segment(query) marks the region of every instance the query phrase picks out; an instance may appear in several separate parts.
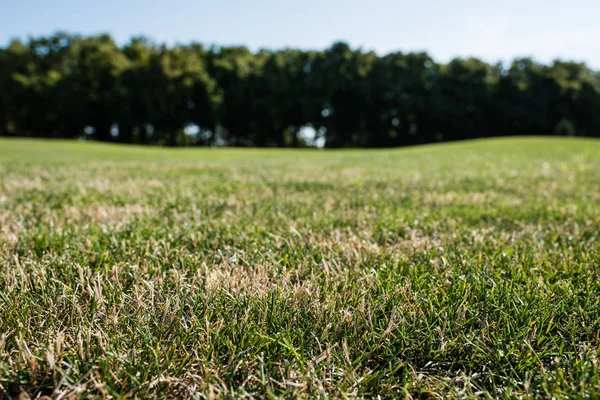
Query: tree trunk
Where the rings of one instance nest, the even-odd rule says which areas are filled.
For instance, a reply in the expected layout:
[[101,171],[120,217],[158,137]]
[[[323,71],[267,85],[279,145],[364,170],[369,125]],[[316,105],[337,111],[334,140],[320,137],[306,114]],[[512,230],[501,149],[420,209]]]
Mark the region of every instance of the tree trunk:
[[292,146],[293,148],[297,148],[299,143],[297,129],[293,128],[291,129],[292,139]]

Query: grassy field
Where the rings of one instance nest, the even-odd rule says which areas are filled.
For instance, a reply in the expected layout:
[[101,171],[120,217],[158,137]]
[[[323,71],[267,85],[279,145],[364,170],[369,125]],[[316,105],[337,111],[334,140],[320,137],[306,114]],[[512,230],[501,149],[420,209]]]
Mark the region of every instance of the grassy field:
[[286,397],[372,398],[465,397],[599,398],[600,385],[600,141],[557,138],[511,138],[436,145],[404,149],[367,151],[158,149],[57,141],[0,140],[0,391],[6,398],[69,397],[159,398]]

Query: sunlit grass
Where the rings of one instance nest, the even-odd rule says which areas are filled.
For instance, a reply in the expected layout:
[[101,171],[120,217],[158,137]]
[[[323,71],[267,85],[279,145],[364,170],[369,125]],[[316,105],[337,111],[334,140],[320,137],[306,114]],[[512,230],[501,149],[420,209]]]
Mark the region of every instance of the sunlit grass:
[[358,151],[206,149],[161,149],[55,141],[0,140],[0,391],[9,396],[94,397],[375,397],[566,397],[600,397],[600,233],[600,141],[548,138],[511,138],[388,150]]

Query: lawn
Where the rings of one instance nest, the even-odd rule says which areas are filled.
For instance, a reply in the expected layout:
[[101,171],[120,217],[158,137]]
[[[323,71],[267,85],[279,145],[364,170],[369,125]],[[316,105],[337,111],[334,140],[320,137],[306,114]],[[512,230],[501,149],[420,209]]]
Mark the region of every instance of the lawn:
[[6,398],[51,397],[177,398],[268,397],[334,398],[465,397],[599,398],[600,387],[600,141],[562,138],[510,138],[453,143],[392,150],[343,150],[163,149],[62,141],[0,140],[0,391]]

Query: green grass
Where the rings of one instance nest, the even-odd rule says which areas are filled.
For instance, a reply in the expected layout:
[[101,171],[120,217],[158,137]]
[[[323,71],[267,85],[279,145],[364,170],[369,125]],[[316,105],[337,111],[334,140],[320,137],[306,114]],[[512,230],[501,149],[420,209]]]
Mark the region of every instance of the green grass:
[[58,141],[0,140],[0,391],[8,398],[47,395],[51,397],[190,397],[415,398],[419,397],[596,398],[600,397],[600,141],[551,138],[513,138],[372,151],[156,149]]

